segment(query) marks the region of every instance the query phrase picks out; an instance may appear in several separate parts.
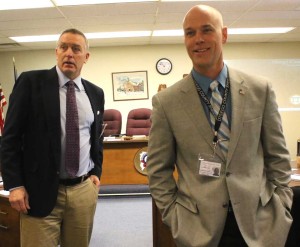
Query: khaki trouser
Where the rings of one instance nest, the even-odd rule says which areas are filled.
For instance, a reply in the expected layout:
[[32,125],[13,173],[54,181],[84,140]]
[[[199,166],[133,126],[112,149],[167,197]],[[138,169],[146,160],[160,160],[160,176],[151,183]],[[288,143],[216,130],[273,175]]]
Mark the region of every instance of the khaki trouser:
[[93,220],[95,212],[98,195],[98,189],[89,178],[82,183],[72,186],[68,186],[60,185],[59,188],[57,201],[56,205],[51,214],[43,218],[34,217],[23,214],[22,213],[20,219],[21,229],[21,247],[57,247],[59,243],[61,247],[88,247],[92,232],[93,224]]

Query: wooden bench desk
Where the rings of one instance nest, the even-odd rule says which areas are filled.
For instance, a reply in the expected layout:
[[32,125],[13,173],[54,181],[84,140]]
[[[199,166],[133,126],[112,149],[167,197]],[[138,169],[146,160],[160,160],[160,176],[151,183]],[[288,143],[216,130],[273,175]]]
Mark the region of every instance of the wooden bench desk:
[[[20,238],[19,213],[11,207],[9,202],[8,200],[8,196],[0,195],[0,247],[20,247]],[[0,185],[0,190],[4,189]]]
[[147,176],[139,172],[135,167],[135,157],[138,156],[141,151],[146,149],[148,144],[148,139],[142,140],[122,140],[104,141],[103,146],[104,144],[103,157],[104,157],[102,169],[103,171],[101,178],[101,185],[111,185],[142,184],[148,184]]

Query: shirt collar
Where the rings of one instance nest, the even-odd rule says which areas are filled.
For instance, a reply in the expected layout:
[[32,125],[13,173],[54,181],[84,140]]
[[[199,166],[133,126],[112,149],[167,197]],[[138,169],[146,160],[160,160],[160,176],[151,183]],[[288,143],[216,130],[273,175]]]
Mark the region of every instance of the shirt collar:
[[[193,67],[192,72],[193,77],[198,84],[207,95],[207,93],[211,83],[215,80],[212,79],[200,74],[201,73],[196,72],[194,68]],[[222,86],[224,89],[226,82],[228,73],[227,72],[228,69],[226,64],[225,63],[221,71],[217,77],[216,78],[216,79]]]
[[[58,75],[59,86],[62,87],[64,87],[67,82],[71,80],[70,79],[64,75],[62,71],[60,70],[58,66],[56,66],[56,70]],[[83,90],[82,79],[81,81],[81,76],[79,76],[73,80],[71,81],[74,81],[76,86],[79,90]]]

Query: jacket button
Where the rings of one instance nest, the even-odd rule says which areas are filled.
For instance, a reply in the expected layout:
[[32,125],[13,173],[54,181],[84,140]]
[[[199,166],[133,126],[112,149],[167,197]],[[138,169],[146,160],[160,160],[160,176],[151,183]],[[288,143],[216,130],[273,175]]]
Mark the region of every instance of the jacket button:
[[222,207],[225,208],[229,207],[228,206],[228,203],[223,203]]
[[226,172],[226,177],[228,177],[232,174],[230,172]]

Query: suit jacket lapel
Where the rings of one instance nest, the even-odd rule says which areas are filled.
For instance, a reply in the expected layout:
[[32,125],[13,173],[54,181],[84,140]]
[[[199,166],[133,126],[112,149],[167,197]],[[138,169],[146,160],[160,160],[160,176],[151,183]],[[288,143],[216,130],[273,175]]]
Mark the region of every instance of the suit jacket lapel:
[[59,88],[58,77],[55,66],[46,74],[45,78],[41,78],[41,86],[42,94],[43,98],[44,112],[46,119],[47,127],[49,135],[51,135],[51,138],[49,138],[51,141],[52,149],[56,151],[54,153],[58,166],[60,162],[61,143],[60,139],[61,135],[60,116],[60,107]]
[[230,89],[232,105],[231,131],[229,147],[227,159],[227,165],[228,165],[230,161],[238,143],[239,137],[241,133],[243,127],[244,117],[244,111],[245,103],[247,96],[248,87],[247,87],[242,79],[238,77],[235,71],[230,69],[229,68],[230,85],[231,89]]
[[97,120],[97,116],[99,113],[99,109],[98,111],[99,105],[97,105],[97,100],[96,100],[97,95],[95,95],[95,91],[88,85],[84,79],[82,79],[82,83],[85,89],[91,105],[92,110],[94,115],[94,119],[95,119],[94,123],[91,128],[92,136],[96,136],[97,130],[97,129],[99,126]]
[[88,85],[85,81],[86,80],[82,79],[82,83],[86,91],[88,97],[90,101],[93,113],[96,114],[96,112],[97,108],[95,99],[93,90]]
[[[206,131],[211,128],[208,121],[199,96],[197,91],[195,88],[194,82],[191,76],[192,75],[190,75],[185,78],[187,80],[181,85],[185,85],[181,88],[180,100],[184,107],[183,108],[186,112],[193,124],[195,125],[198,132],[211,147],[213,150],[213,143],[212,145],[213,137],[213,132],[211,131]],[[219,155],[222,155],[220,151]]]
[[45,114],[47,119],[48,129],[51,131],[55,131],[59,125],[59,130],[60,128],[60,110],[59,89],[58,78],[57,73],[55,67],[50,70],[49,71],[47,77],[42,79],[44,80],[41,82],[42,88],[43,98],[45,110]]
[[[231,130],[229,147],[227,159],[227,163],[228,165],[236,148],[242,130],[244,117],[244,106],[247,95],[248,87],[245,85],[243,80],[236,74],[235,70],[229,69],[230,83],[230,89],[232,105],[232,109]],[[187,114],[193,123],[197,128],[200,134],[212,149],[214,148],[212,143],[213,139],[213,131],[206,131],[211,128],[197,92],[195,88],[194,82],[191,76],[186,77],[187,82],[183,83],[184,87],[181,88],[181,92],[180,96],[181,102],[185,107]],[[216,148],[216,153],[220,158],[224,159],[224,156],[220,149]],[[200,104],[199,108],[197,106]]]

